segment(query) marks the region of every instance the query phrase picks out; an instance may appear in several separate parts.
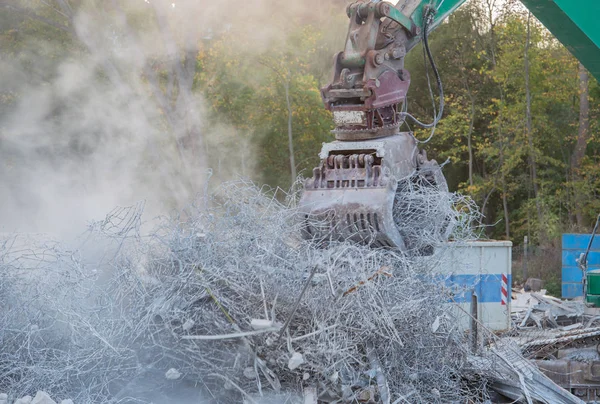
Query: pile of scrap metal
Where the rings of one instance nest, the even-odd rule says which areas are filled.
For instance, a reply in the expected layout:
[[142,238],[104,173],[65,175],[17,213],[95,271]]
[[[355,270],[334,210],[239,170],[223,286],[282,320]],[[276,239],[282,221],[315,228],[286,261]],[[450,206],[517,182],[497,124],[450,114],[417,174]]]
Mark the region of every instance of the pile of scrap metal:
[[582,300],[562,300],[545,294],[544,290],[537,292],[513,291],[513,298],[511,312],[514,328],[510,335],[502,339],[511,342],[518,346],[524,357],[530,359],[547,376],[559,385],[584,401],[591,402],[600,399],[600,310],[586,305]]

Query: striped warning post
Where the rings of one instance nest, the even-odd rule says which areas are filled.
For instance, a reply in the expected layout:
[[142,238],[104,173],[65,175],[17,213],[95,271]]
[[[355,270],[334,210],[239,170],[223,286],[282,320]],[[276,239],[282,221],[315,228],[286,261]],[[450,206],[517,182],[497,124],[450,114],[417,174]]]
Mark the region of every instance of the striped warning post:
[[508,279],[506,274],[502,274],[501,281],[501,305],[507,305],[508,293]]

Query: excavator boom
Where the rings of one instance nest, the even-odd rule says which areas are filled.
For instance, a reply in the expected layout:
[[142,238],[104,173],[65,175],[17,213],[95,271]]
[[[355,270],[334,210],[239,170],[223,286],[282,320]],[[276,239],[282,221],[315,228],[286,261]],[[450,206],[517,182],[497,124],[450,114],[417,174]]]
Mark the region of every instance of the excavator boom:
[[594,0],[520,0],[541,23],[573,54],[596,79],[600,81],[600,30],[597,19],[600,14],[600,1]]

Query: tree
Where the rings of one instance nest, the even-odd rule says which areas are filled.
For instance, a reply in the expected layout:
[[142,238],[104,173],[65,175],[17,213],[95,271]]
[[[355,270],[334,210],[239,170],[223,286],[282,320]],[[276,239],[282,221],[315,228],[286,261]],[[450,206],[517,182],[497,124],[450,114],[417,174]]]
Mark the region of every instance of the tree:
[[[587,145],[590,135],[590,126],[589,117],[590,113],[589,96],[589,79],[587,71],[583,65],[579,63],[579,93],[580,98],[578,132],[576,144],[571,157],[571,175],[575,181],[580,176],[579,172],[581,168],[582,161],[585,156]],[[578,191],[574,196],[575,214],[577,225],[580,229],[584,227],[583,210]]]
[[[531,43],[531,12],[528,12],[527,17],[527,33],[525,45],[524,58],[525,91],[526,95],[526,120],[527,140],[529,148],[529,162],[531,174],[531,181],[533,188],[533,197],[535,201],[539,223],[543,223],[544,218],[539,197],[537,171],[536,152],[533,145],[531,101],[530,70],[529,51]],[[541,236],[543,240],[545,237],[544,227],[541,225]]]

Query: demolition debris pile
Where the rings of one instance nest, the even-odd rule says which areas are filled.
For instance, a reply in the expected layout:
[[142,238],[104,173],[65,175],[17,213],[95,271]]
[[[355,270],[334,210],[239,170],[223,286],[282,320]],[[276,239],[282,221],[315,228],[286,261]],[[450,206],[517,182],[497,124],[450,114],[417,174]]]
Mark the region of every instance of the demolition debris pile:
[[[262,393],[317,391],[321,401],[441,402],[478,401],[487,398],[487,381],[474,373],[467,344],[447,301],[456,290],[450,291],[439,281],[440,255],[421,256],[345,243],[332,243],[326,249],[302,239],[295,195],[288,195],[283,204],[272,192],[241,181],[223,184],[216,192],[204,195],[185,211],[164,220],[148,236],[140,236],[142,205],[112,211],[105,220],[91,225],[82,247],[70,252],[51,242],[26,240],[16,236],[6,238],[0,258],[0,299],[6,305],[0,313],[0,389],[18,397],[43,389],[53,397],[70,398],[77,402],[135,402],[134,384],[151,381],[156,390],[191,383],[200,386],[210,402],[259,402]],[[467,198],[431,188],[425,192],[413,192],[402,216],[420,224],[418,245],[439,245],[443,238],[454,238],[441,249],[474,237],[474,225],[479,217],[474,204]]]

